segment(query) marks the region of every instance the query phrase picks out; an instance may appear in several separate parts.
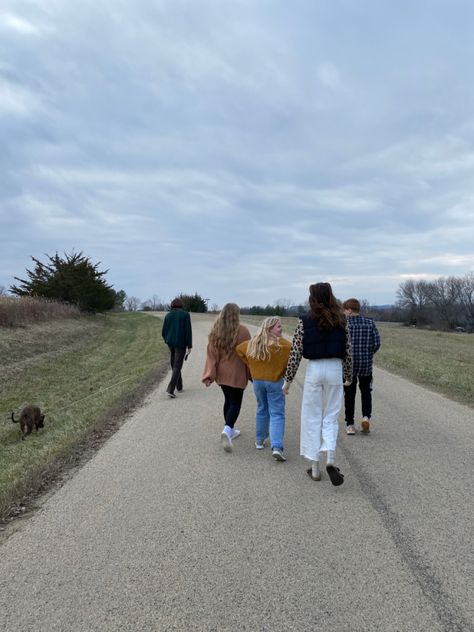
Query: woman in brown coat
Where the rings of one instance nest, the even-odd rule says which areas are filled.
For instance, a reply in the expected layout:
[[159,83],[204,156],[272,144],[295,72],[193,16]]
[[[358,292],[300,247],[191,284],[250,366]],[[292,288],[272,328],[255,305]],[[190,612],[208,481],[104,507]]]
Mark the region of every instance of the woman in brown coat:
[[240,435],[240,431],[234,427],[240,412],[244,390],[247,385],[249,377],[249,370],[236,353],[235,347],[242,342],[251,338],[250,333],[246,327],[240,324],[239,318],[240,308],[234,303],[227,303],[220,312],[210,332],[207,350],[207,357],[203,373],[202,382],[208,387],[215,381],[221,388],[224,395],[224,405],[223,409],[224,421],[224,428],[221,434],[221,440],[224,451],[232,452],[232,440]]

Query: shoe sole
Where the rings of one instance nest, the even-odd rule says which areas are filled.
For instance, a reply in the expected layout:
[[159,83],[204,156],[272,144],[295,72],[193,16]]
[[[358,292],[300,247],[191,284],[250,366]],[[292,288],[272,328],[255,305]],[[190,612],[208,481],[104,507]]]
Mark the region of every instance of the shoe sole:
[[366,434],[370,433],[370,422],[365,420],[361,422],[361,432],[362,432]]
[[273,451],[272,456],[275,460],[279,462],[283,462],[287,460],[286,459],[281,453],[274,452]]
[[258,450],[263,450],[265,446],[263,445],[265,444],[261,444],[255,443],[255,448]]
[[321,479],[321,475],[314,477],[312,473],[312,468],[308,468],[307,470],[306,468],[306,472],[313,481],[320,481]]
[[352,436],[356,434],[355,430],[349,431],[346,430],[346,434],[349,436]]
[[225,452],[232,452],[233,446],[232,447],[232,442],[230,438],[227,434],[227,433],[223,432],[221,435],[221,444]]
[[326,470],[333,485],[336,486],[342,485],[344,481],[344,476],[337,467],[331,464],[330,464],[326,466]]
[[168,397],[173,399],[176,398],[176,395],[172,393],[168,393],[167,391],[167,395]]

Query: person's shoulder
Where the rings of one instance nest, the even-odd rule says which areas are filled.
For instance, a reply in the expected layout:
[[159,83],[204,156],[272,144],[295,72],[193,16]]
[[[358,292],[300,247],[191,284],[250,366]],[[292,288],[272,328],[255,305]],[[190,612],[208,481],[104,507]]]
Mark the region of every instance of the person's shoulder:
[[290,341],[285,338],[281,337],[279,341],[280,345],[283,347],[287,348],[291,348],[292,344]]

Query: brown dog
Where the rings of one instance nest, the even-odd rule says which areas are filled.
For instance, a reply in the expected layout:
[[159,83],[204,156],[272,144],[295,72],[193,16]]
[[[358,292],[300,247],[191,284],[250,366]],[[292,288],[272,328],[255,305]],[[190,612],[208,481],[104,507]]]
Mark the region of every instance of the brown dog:
[[34,426],[37,433],[39,428],[43,428],[45,415],[41,413],[40,407],[35,406],[27,406],[22,409],[19,420],[14,419],[14,412],[11,413],[11,418],[14,423],[20,423],[20,426],[22,434],[22,440],[24,440],[27,435],[31,434]]

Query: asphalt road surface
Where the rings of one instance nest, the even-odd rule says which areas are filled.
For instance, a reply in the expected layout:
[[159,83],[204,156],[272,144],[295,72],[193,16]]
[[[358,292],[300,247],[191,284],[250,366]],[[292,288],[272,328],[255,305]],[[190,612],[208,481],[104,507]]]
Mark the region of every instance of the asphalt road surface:
[[165,396],[163,383],[86,465],[45,501],[33,517],[22,522],[0,548],[0,631],[52,631],[276,631],[419,632],[474,631],[473,480],[474,411],[381,370],[375,371],[373,432],[369,435],[339,436],[337,462],[346,477],[343,486],[333,488],[324,469],[322,482],[312,482],[305,472],[306,463],[299,455],[299,415],[304,368],[302,364],[287,401],[286,464],[273,461],[269,449],[258,451],[254,448],[255,404],[251,386],[247,389],[238,426],[242,432],[229,455],[220,446],[222,395],[217,385],[206,389],[200,382],[210,317],[193,315],[194,349],[184,368],[184,391],[174,401]]

